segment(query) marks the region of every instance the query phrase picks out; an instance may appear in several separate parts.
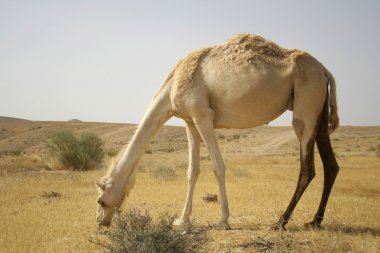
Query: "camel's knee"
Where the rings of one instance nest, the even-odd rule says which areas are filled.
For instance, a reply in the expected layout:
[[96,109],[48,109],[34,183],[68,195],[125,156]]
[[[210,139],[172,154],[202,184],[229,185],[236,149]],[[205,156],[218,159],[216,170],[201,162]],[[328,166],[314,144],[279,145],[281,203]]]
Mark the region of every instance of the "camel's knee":
[[315,177],[315,170],[313,166],[312,168],[308,168],[306,169],[306,173],[304,175],[304,179],[307,184],[309,184]]
[[296,136],[300,139],[304,130],[304,121],[297,118],[293,118],[292,123]]
[[336,164],[332,164],[327,167],[324,167],[324,171],[326,180],[333,182],[334,182],[338,174],[340,169],[338,165]]
[[310,183],[316,175],[315,171],[314,156],[314,142],[313,140],[309,140],[309,141],[304,149],[302,153],[301,168],[301,173],[302,179],[300,180],[306,183],[306,185]]
[[190,166],[187,173],[188,179],[188,180],[197,179],[200,173],[200,169],[197,165],[196,167],[191,166],[191,168]]
[[214,174],[214,175],[217,179],[224,178],[225,178],[225,168],[224,166],[220,167],[218,167],[214,165],[212,168],[212,170]]

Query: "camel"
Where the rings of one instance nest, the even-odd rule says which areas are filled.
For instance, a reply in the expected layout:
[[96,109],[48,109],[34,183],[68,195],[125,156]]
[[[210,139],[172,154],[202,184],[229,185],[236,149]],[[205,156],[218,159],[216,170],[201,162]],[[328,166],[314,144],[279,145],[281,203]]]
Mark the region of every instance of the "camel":
[[96,185],[99,191],[97,213],[98,225],[109,226],[114,214],[131,191],[135,180],[136,166],[146,147],[156,132],[169,118],[175,116],[185,120],[189,151],[189,159],[187,176],[188,186],[184,208],[181,215],[173,224],[179,226],[187,223],[191,214],[194,189],[200,170],[200,141],[203,140],[210,154],[219,189],[221,209],[221,217],[217,228],[230,229],[228,221],[230,215],[225,184],[225,167],[214,132],[214,128],[233,128],[237,129],[250,128],[268,123],[287,110],[293,111],[292,125],[300,144],[300,169],[298,181],[294,194],[287,208],[272,228],[284,229],[289,220],[294,209],[305,190],[315,176],[314,157],[314,145],[316,141],[323,164],[324,174],[324,185],[319,207],[312,221],[304,225],[313,228],[319,227],[323,219],[327,202],[339,169],[330,141],[329,136],[339,125],[339,118],[337,113],[336,86],[332,74],[317,60],[307,53],[296,49],[285,49],[270,41],[253,34],[244,33],[235,35],[224,43],[192,52],[180,60],[171,71],[152,100],[130,143],[120,159]]

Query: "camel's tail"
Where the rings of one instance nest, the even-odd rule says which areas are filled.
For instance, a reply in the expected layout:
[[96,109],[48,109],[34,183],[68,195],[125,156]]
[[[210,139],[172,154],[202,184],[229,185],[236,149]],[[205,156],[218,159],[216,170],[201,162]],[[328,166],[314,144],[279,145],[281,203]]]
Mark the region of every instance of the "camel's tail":
[[339,125],[339,121],[338,110],[336,94],[336,85],[335,80],[332,74],[324,67],[324,71],[330,85],[329,104],[330,108],[329,117],[329,133],[331,134]]

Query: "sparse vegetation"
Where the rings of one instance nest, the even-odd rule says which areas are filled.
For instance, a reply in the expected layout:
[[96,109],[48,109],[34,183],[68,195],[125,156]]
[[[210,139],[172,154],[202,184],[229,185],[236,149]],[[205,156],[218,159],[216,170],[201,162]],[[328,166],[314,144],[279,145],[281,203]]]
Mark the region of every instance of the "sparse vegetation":
[[249,170],[244,168],[239,167],[233,170],[233,175],[237,177],[242,177],[246,178],[250,176],[251,174]]
[[146,149],[144,153],[147,154],[152,154],[154,152],[150,149],[147,149],[147,151]]
[[111,157],[116,157],[119,153],[120,151],[117,149],[110,149],[106,151],[107,156],[113,158]]
[[102,142],[100,138],[95,133],[85,132],[78,139],[71,131],[64,131],[53,134],[49,147],[51,151],[65,167],[75,170],[87,170],[95,168],[102,160],[104,155],[104,152],[102,148]]
[[10,149],[8,150],[0,150],[0,156],[19,156],[23,154],[23,151],[18,149]]
[[152,217],[147,210],[134,209],[130,209],[116,216],[114,224],[106,235],[109,240],[105,242],[100,240],[92,240],[94,243],[108,250],[112,253],[184,253],[198,252],[202,241],[204,241],[204,234],[199,233],[195,233],[191,226],[189,226],[184,230],[174,229],[173,225],[174,217],[167,214],[160,216],[156,222],[154,222]]
[[176,150],[172,147],[168,147],[166,150],[166,152],[170,153],[175,151]]
[[[227,168],[226,173],[227,193],[230,200],[231,221],[232,231],[220,231],[206,227],[219,221],[220,213],[219,204],[207,204],[201,199],[204,192],[219,193],[206,145],[201,144],[201,171],[194,194],[192,222],[197,227],[190,233],[194,236],[200,228],[206,230],[207,238],[200,243],[200,252],[379,252],[380,219],[378,179],[380,175],[380,153],[377,158],[374,151],[367,151],[371,146],[380,151],[380,127],[343,127],[332,134],[339,139],[334,148],[341,155],[338,159],[341,170],[335,183],[321,230],[303,230],[303,224],[311,220],[321,197],[323,182],[323,171],[317,148],[315,149],[316,176],[304,194],[289,223],[285,234],[280,235],[278,231],[267,231],[268,225],[275,223],[293,195],[299,171],[299,153],[295,148],[297,144],[296,137],[277,148],[278,142],[264,152],[258,152],[261,146],[293,128],[263,127],[249,130],[249,134],[242,130],[217,130],[217,136],[224,135],[225,140],[218,138]],[[106,154],[111,150],[119,150],[128,143],[136,127],[132,125],[93,123],[47,122],[25,122],[21,124],[0,123],[0,150],[21,150],[21,155],[0,155],[0,214],[5,217],[0,224],[0,252],[110,252],[103,247],[89,242],[88,238],[95,235],[96,227],[95,214],[96,204],[96,191],[93,184],[106,173],[107,166],[100,170],[80,171],[55,170],[63,166],[45,149],[52,130],[76,129],[81,132],[88,130],[95,132],[104,140],[103,146]],[[159,213],[181,213],[186,192],[188,156],[185,128],[170,128],[171,142],[167,137],[167,131],[158,132],[152,147],[153,154],[144,155],[138,166],[136,185],[121,209],[141,207],[150,210],[153,224],[158,224]],[[153,172],[160,167],[171,168],[166,181],[155,177]],[[107,233],[98,236],[102,242],[110,242]],[[233,141],[233,134],[240,134],[240,141]],[[43,126],[41,130],[28,131],[35,126]],[[175,153],[166,152],[167,147],[174,147]]]
[[152,177],[159,180],[168,181],[173,180],[176,176],[175,170],[171,167],[167,166],[158,166],[158,167],[150,169],[150,173]]

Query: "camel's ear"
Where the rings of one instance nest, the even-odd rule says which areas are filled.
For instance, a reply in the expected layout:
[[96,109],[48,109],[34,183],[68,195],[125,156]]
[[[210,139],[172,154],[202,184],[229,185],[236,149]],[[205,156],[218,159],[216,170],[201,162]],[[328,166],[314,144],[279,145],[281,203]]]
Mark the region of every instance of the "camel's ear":
[[100,182],[97,182],[95,183],[98,188],[99,186],[99,189],[104,190],[106,189],[106,187],[104,183],[99,181]]

